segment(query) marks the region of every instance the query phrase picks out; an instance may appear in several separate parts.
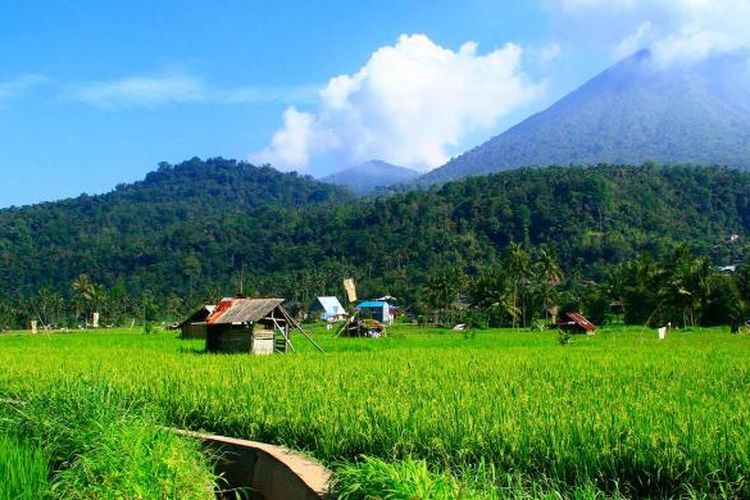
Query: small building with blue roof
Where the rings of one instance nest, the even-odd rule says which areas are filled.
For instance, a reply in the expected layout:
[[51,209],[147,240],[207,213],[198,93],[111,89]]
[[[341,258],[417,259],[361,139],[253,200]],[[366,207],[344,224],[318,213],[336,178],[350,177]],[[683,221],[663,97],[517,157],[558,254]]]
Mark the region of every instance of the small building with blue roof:
[[363,319],[374,319],[374,320],[384,324],[392,324],[392,318],[389,303],[385,301],[373,300],[367,300],[369,301],[364,301],[358,304],[357,308],[359,312],[359,317]]

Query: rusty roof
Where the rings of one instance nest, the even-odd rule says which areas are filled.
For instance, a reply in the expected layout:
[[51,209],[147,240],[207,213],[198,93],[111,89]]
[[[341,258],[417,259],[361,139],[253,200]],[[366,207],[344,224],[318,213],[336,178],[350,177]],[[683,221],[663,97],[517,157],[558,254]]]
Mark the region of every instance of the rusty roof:
[[596,330],[596,326],[587,319],[581,314],[577,312],[569,312],[565,314],[570,318],[570,319],[583,328],[587,331],[591,332]]
[[258,299],[236,298],[226,298],[221,300],[216,309],[206,320],[208,325],[223,324],[246,323],[256,322],[266,316],[284,302],[284,299],[278,298],[264,298]]

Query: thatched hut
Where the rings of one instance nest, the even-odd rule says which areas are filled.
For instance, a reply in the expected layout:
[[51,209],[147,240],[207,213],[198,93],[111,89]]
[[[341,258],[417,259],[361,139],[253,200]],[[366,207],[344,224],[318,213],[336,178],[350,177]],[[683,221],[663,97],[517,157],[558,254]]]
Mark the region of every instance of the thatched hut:
[[181,330],[180,339],[206,339],[206,320],[217,307],[214,305],[206,305],[192,314],[182,322],[178,324],[178,328]]
[[283,353],[291,346],[289,338],[292,321],[282,305],[285,299],[277,298],[251,299],[240,297],[223,299],[206,321],[207,325],[206,348],[207,352],[236,353],[271,354],[279,352]]

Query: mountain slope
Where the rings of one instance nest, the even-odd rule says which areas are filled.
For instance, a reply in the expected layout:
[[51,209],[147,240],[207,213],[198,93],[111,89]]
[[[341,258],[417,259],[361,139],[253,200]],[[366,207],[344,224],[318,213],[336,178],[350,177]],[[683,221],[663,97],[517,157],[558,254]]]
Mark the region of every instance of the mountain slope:
[[[191,277],[200,275],[216,279],[242,263],[246,253],[266,251],[248,240],[269,238],[258,235],[279,226],[285,216],[317,204],[349,200],[353,196],[344,190],[295,173],[283,174],[269,167],[255,167],[246,163],[218,158],[204,161],[196,158],[175,166],[164,163],[141,182],[118,186],[112,193],[96,196],[83,195],[78,198],[18,208],[0,210],[0,293],[23,294],[47,286],[67,292],[71,282],[81,273],[88,273],[98,281],[112,285],[120,281],[132,289],[141,289],[146,286],[185,293],[185,287],[196,286]],[[202,269],[208,255],[222,264],[211,269]],[[241,239],[237,228],[239,224],[254,229]]]
[[554,165],[612,163],[625,164],[640,164],[647,161],[706,165],[721,164],[744,168],[750,168],[750,60],[747,53],[715,56],[695,64],[660,66],[648,51],[642,51],[608,69],[547,109],[529,118],[507,131],[422,177],[420,181],[429,183],[521,167],[539,167]]
[[[58,307],[60,296],[69,304],[76,299],[71,284],[83,272],[101,286],[102,314],[110,318],[143,313],[146,302],[184,312],[197,305],[237,291],[237,277],[242,273],[246,292],[279,295],[297,304],[307,304],[315,295],[339,293],[342,277],[356,277],[361,296],[391,294],[413,303],[436,275],[468,278],[496,265],[510,241],[551,246],[568,272],[596,278],[616,263],[645,250],[658,256],[676,242],[686,242],[691,248],[724,264],[744,261],[749,254],[745,236],[750,233],[750,174],[724,168],[622,167],[523,169],[448,183],[440,188],[377,198],[351,199],[337,189],[306,178],[224,160],[192,161],[180,166],[162,168],[141,183],[121,187],[112,194],[0,211],[0,317],[4,303],[17,303],[15,324],[23,324],[42,307]],[[739,243],[725,244],[734,233],[739,235]]]
[[379,187],[387,187],[396,184],[407,182],[418,177],[420,173],[413,170],[397,166],[378,160],[374,160],[365,163],[358,166],[346,169],[322,178],[321,181],[326,183],[343,186],[358,194],[367,194],[373,192]]

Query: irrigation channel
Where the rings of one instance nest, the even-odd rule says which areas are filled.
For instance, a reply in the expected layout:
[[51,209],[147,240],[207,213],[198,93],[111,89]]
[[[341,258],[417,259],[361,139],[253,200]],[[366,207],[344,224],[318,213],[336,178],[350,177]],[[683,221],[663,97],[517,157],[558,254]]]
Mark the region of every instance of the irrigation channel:
[[170,429],[178,434],[200,440],[213,456],[218,456],[217,471],[226,483],[222,491],[217,494],[217,498],[248,498],[270,500],[312,500],[332,497],[329,487],[331,478],[331,471],[313,459],[299,455],[285,448],[258,442],[176,429]]

